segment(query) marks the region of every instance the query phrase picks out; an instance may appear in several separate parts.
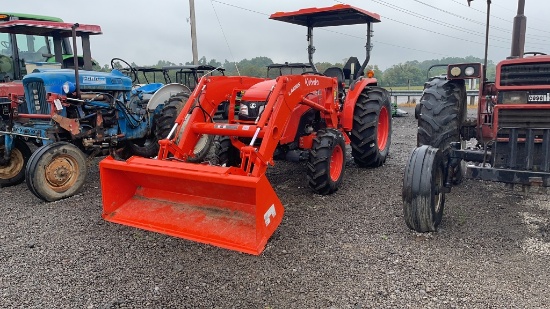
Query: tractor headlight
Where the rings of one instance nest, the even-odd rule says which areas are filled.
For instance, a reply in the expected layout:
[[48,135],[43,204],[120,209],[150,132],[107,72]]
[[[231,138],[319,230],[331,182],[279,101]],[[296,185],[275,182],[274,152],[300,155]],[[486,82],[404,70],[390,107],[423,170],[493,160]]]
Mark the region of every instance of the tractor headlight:
[[450,73],[453,77],[457,77],[460,76],[461,72],[461,71],[460,67],[456,66],[452,68],[451,67]]
[[500,103],[505,104],[523,104],[527,103],[528,100],[526,91],[510,91],[506,92],[501,92],[499,93],[500,99]]
[[65,94],[67,94],[71,93],[75,91],[76,87],[73,83],[67,81],[63,84],[62,89]]
[[240,106],[239,115],[248,116],[249,112],[248,114],[248,106],[244,104],[240,104]]
[[239,111],[239,115],[240,119],[247,120],[253,120],[260,116],[261,113],[265,107],[265,103],[261,101],[242,101],[240,102]]
[[471,76],[475,74],[475,68],[470,66],[465,68],[464,73],[467,76]]

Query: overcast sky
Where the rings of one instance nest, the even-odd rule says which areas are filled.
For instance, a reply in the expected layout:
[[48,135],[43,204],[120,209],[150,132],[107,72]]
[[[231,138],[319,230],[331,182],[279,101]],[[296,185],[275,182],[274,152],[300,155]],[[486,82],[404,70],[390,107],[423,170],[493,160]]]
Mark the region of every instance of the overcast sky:
[[[382,22],[374,25],[373,49],[370,63],[385,69],[395,64],[411,60],[423,60],[454,56],[462,57],[470,55],[483,57],[485,24],[486,0],[475,0],[469,9],[466,0],[351,0],[344,1],[324,0],[195,0],[199,57],[204,56],[208,59],[238,61],[259,56],[269,57],[275,62],[307,62],[306,28],[269,19],[269,14],[280,11],[292,11],[309,7],[322,7],[345,3],[380,14]],[[189,0],[96,0],[92,1],[40,0],[2,0],[1,11],[57,16],[66,21],[101,25],[104,35],[92,37],[92,55],[101,65],[109,63],[111,58],[118,57],[140,65],[153,65],[159,60],[167,60],[177,64],[192,60],[189,15]],[[339,62],[351,56],[358,56],[362,62],[365,55],[366,25],[314,29],[315,61]],[[510,51],[512,22],[517,10],[517,0],[493,0],[489,59],[496,61],[509,55]],[[550,11],[550,0],[527,0],[525,11],[528,25],[526,51],[539,51],[550,52],[550,30],[547,16]]]

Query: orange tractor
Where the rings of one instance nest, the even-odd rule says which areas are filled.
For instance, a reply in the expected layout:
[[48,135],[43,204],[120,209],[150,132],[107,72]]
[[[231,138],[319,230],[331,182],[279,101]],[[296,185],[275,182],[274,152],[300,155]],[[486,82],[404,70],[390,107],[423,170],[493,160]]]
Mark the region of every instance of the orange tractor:
[[[124,162],[108,157],[100,163],[101,184],[103,197],[103,216],[105,220],[252,254],[260,254],[283,218],[284,207],[265,175],[268,165],[274,165],[274,159],[283,158],[294,161],[307,160],[307,176],[310,187],[318,194],[329,194],[335,192],[341,184],[346,162],[346,145],[350,144],[354,161],[360,167],[378,167],[384,163],[389,151],[391,135],[391,109],[388,91],[377,86],[376,78],[362,76],[369,60],[371,23],[380,21],[379,15],[347,5],[338,5],[327,8],[314,8],[270,15],[272,19],[308,26],[309,58],[313,71],[298,75],[286,75],[271,79],[247,77],[213,76],[203,77],[186,102],[167,138],[159,141],[160,149],[157,159],[132,157]],[[317,72],[313,63],[312,28],[317,27],[346,25],[367,23],[368,31],[367,58],[361,67],[352,65],[352,69],[331,68],[323,74]],[[214,161],[200,163],[192,162],[195,145],[206,135],[213,135],[217,138]],[[228,101],[231,112],[238,106],[238,116],[230,112],[226,122],[215,122],[213,117],[221,103]],[[345,86],[344,79],[352,80],[348,90]]]

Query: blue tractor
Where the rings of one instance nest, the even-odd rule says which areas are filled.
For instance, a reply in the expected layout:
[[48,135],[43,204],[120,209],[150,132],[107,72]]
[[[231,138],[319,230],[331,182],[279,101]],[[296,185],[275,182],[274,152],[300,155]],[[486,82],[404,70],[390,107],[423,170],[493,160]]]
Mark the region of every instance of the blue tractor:
[[[156,123],[163,111],[164,103],[168,98],[189,90],[183,85],[154,83],[136,87],[132,85],[132,79],[118,70],[113,70],[109,73],[92,71],[84,66],[84,70],[78,69],[79,65],[75,63],[75,69],[44,69],[38,68],[23,78],[24,96],[10,95],[11,104],[2,106],[3,122],[0,131],[0,186],[16,184],[25,180],[29,189],[39,198],[45,201],[54,201],[74,195],[81,189],[86,179],[88,159],[99,155],[110,154],[116,158],[125,159],[133,155],[152,157],[157,155],[159,146],[157,140]],[[86,36],[100,31],[93,32],[93,25],[64,24],[57,23],[55,31],[56,36],[62,34],[73,37],[74,50],[76,54],[76,36]],[[84,38],[82,46],[85,60],[90,57],[89,40]],[[32,153],[29,143],[34,143],[38,148]],[[34,27],[45,26],[38,23]]]

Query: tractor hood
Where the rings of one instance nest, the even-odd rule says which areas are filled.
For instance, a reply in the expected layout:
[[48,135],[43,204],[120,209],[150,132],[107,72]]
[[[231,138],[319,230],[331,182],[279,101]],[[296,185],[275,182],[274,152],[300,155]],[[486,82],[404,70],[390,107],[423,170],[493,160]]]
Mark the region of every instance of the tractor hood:
[[5,100],[9,100],[7,99],[9,95],[10,94],[14,94],[19,96],[23,96],[24,92],[23,87],[21,81],[11,81],[13,82],[1,83],[0,84],[0,100],[1,102],[3,97]]
[[261,82],[254,85],[247,90],[245,92],[242,97],[242,101],[264,101],[266,100],[268,95],[272,88],[276,83],[276,80],[267,80],[262,82]]
[[550,89],[550,79],[549,75],[550,69],[550,56],[543,55],[521,58],[509,59],[499,62],[496,68],[496,87],[500,90],[521,90]]
[[[132,87],[132,80],[117,70],[113,70],[111,73],[102,72],[79,70],[80,88],[82,90],[115,91],[130,91]],[[63,94],[63,85],[67,82],[75,84],[75,71],[72,69],[36,69],[30,74],[26,75],[23,79],[23,86],[35,82],[43,82],[47,92]]]

